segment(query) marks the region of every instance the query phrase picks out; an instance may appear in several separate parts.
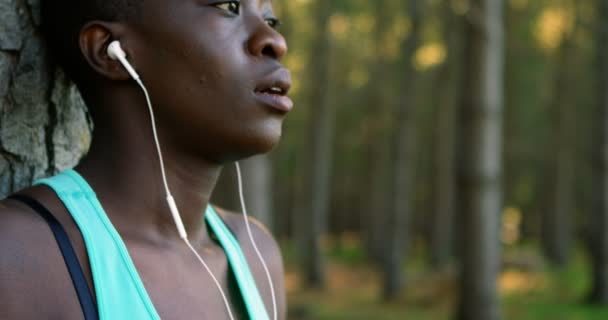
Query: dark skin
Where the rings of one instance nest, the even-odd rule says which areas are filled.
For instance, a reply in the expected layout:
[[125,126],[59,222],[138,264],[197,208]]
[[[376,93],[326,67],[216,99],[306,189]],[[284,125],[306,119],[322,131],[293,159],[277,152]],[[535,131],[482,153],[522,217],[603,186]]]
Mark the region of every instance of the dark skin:
[[[124,22],[91,21],[82,28],[79,39],[81,50],[91,71],[79,87],[94,117],[95,131],[90,152],[76,169],[92,186],[110,219],[122,237],[159,315],[164,319],[229,319],[223,300],[208,274],[179,237],[167,207],[148,111],[142,92],[118,63],[107,56],[106,47],[113,40],[120,40],[129,60],[141,76],[151,95],[168,181],[192,243],[208,264],[229,296],[232,310],[237,318],[244,318],[245,310],[222,248],[208,234],[202,216],[223,166],[251,155],[268,151],[280,140],[282,123],[288,110],[271,104],[259,91],[273,84],[289,90],[289,73],[279,64],[287,49],[284,38],[272,27],[274,21],[270,2],[262,0],[243,0],[235,11],[235,4],[206,0],[145,0],[139,18]],[[83,319],[82,312],[63,259],[48,225],[29,208],[16,201],[4,200],[0,204],[0,319]],[[81,235],[70,214],[51,189],[40,186],[19,191],[38,200],[52,212],[66,229],[92,289],[91,274],[85,247]],[[282,261],[278,246],[270,234],[255,220],[252,226],[254,237],[271,271],[277,296],[279,319],[285,319],[286,308]],[[241,244],[269,314],[272,318],[272,300],[266,277],[248,238],[242,216],[217,209]]]

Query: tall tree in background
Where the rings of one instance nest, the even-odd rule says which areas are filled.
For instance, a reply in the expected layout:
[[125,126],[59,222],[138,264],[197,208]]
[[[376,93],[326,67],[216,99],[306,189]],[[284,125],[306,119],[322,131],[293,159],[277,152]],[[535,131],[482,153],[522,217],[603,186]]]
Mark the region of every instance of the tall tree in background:
[[[284,239],[291,235],[292,226],[295,224],[294,219],[300,211],[296,209],[296,204],[304,203],[295,199],[301,194],[297,188],[302,186],[298,182],[298,174],[293,173],[288,175],[289,179],[284,179],[277,164],[284,164],[289,162],[296,157],[285,148],[280,146],[286,146],[284,141],[274,153],[270,155],[273,165],[271,199],[272,197],[272,225],[275,237]],[[281,25],[279,30],[286,40],[289,48],[288,54],[299,51],[297,45],[297,37],[295,37],[295,19],[290,4],[290,0],[280,0],[273,2],[278,15],[284,23]],[[291,132],[294,130],[283,128]],[[287,63],[284,58],[283,63]],[[290,134],[285,131],[284,134]]]
[[368,256],[374,261],[381,261],[385,245],[384,220],[387,210],[387,179],[389,148],[388,144],[382,142],[388,139],[387,126],[389,115],[389,107],[392,100],[385,80],[389,73],[388,63],[384,57],[383,42],[386,38],[386,33],[389,29],[391,24],[391,16],[386,0],[378,0],[373,2],[374,13],[376,22],[373,29],[374,59],[370,64],[370,79],[367,92],[367,123],[365,127],[367,140],[366,147],[368,151],[366,155],[369,168],[366,177],[368,186],[366,193],[370,196],[365,198],[366,209],[363,213],[361,223],[365,237]]
[[465,38],[463,97],[461,106],[459,126],[460,142],[458,146],[459,158],[458,166],[459,208],[463,226],[462,239],[463,244],[459,315],[461,320],[496,320],[501,318],[496,286],[500,260],[499,225],[502,201],[501,196],[502,134],[504,56],[504,2],[500,0],[473,0],[468,13]]
[[461,49],[462,19],[454,12],[451,1],[445,1],[441,7],[443,31],[446,44],[447,58],[437,75],[437,88],[441,88],[442,92],[434,96],[436,127],[434,137],[434,169],[433,190],[434,198],[432,211],[433,217],[430,222],[430,248],[431,264],[437,269],[446,266],[452,256],[454,248],[454,240],[455,186],[455,159],[454,155],[455,135],[455,119],[457,103],[461,90],[459,80],[461,73],[459,69],[462,59]]
[[[239,161],[243,182],[243,192],[247,213],[259,220],[267,227],[272,230],[273,226],[272,183],[271,160],[268,155],[260,155]],[[236,169],[232,163],[224,167],[213,191],[211,202],[224,208],[236,212],[242,212],[243,210],[240,198]]]
[[415,98],[415,81],[416,72],[413,67],[412,60],[419,43],[421,25],[422,21],[421,2],[417,0],[409,0],[407,7],[411,22],[411,33],[404,43],[403,48],[404,67],[403,72],[402,94],[399,98],[399,102],[394,112],[390,154],[390,159],[393,170],[390,179],[390,196],[388,200],[389,208],[385,226],[386,252],[383,261],[383,297],[388,300],[394,299],[400,294],[403,283],[403,276],[402,263],[405,255],[410,201],[410,182],[413,174],[409,171],[413,138],[413,125],[412,116]]
[[588,241],[592,267],[592,287],[589,297],[590,302],[608,305],[608,89],[608,2],[603,0],[597,0],[598,23],[596,45],[596,62],[597,82],[596,117],[597,121],[594,125],[595,133],[595,144],[593,158],[594,179],[593,198],[593,204],[590,222],[590,235]]
[[271,158],[267,155],[260,155],[245,160],[241,162],[241,167],[244,183],[243,190],[248,213],[260,220],[268,229],[273,230],[273,226],[272,185],[272,165]]
[[308,101],[309,115],[309,126],[308,131],[310,135],[308,155],[307,172],[304,183],[306,204],[301,207],[306,209],[298,215],[299,246],[305,284],[310,287],[323,287],[325,280],[323,266],[323,255],[321,251],[320,238],[325,231],[328,212],[328,205],[330,190],[333,134],[335,111],[329,104],[329,84],[330,34],[328,30],[329,19],[331,15],[331,1],[317,0],[314,7],[315,23],[315,28],[309,65],[310,69],[310,84]]
[[63,74],[50,65],[38,28],[40,22],[39,1],[22,1],[0,0],[0,198],[14,191],[30,185],[34,180],[73,166],[88,148],[90,141],[90,127],[86,110],[77,90]]
[[[574,117],[572,105],[568,100],[569,87],[572,76],[573,61],[574,49],[574,29],[564,35],[556,54],[554,82],[552,94],[549,103],[549,109],[553,118],[554,128],[552,136],[555,137],[553,142],[552,155],[547,158],[551,172],[548,176],[552,179],[547,189],[550,193],[548,210],[544,211],[542,222],[542,240],[545,254],[552,263],[558,266],[562,266],[569,262],[572,237],[572,230],[574,207],[574,164],[573,153]],[[570,10],[576,11],[578,6],[572,5]]]

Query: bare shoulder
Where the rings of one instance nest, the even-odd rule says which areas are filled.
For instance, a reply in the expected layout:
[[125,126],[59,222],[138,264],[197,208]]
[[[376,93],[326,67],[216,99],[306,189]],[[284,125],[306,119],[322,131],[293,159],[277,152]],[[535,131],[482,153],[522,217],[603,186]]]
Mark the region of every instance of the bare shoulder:
[[[215,210],[228,225],[237,236],[247,236],[246,224],[245,223],[244,214],[239,212],[230,211],[219,207],[214,207]],[[252,232],[254,232],[254,236],[257,234],[268,240],[274,240],[272,234],[264,224],[254,217],[248,215],[248,220],[252,228]]]
[[[256,243],[258,248],[264,257],[268,260],[270,265],[278,272],[282,273],[283,263],[280,248],[276,240],[266,226],[254,217],[249,216],[248,219],[252,235]],[[234,234],[245,253],[256,253],[249,237],[246,223],[243,214],[226,210],[221,208],[214,207],[223,220]]]
[[64,284],[65,276],[61,268],[62,259],[59,252],[53,248],[54,238],[46,222],[24,205],[16,201],[4,199],[0,201],[0,255],[0,309],[8,319],[35,319],[40,317],[40,310],[45,310],[50,317],[59,316],[59,310],[53,310],[52,305],[55,301],[51,297],[60,295],[67,288]]
[[[284,269],[282,256],[280,248],[277,242],[267,227],[258,220],[252,217],[248,217],[249,224],[251,228],[251,232],[258,248],[266,263],[272,278],[277,301],[278,319],[286,319],[286,292],[284,278]],[[235,235],[248,261],[259,288],[264,297],[268,310],[272,310],[269,297],[271,296],[270,290],[265,273],[249,237],[246,223],[242,213],[233,212],[220,208],[214,207],[227,225]]]
[[3,199],[0,203],[0,236],[0,267],[0,273],[4,275],[6,271],[10,271],[6,264],[16,263],[17,262],[24,263],[26,259],[35,258],[37,253],[41,249],[40,243],[48,243],[52,238],[50,232],[45,232],[48,228],[45,222],[28,208],[22,204],[13,200]]

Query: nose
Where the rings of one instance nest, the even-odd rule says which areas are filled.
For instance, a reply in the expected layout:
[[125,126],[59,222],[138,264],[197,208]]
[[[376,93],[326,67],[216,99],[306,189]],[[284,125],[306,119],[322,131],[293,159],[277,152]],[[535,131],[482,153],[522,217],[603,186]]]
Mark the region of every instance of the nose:
[[260,21],[257,28],[248,41],[247,45],[249,53],[254,56],[262,58],[267,57],[272,59],[279,60],[287,53],[288,47],[285,38],[275,29],[271,27],[264,21]]

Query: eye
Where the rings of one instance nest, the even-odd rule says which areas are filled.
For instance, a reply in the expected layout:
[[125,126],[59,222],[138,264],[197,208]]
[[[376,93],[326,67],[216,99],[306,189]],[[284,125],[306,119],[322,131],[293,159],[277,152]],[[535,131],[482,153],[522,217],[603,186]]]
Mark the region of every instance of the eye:
[[232,13],[230,14],[239,15],[240,13],[240,2],[238,1],[227,1],[219,3],[213,4],[216,8],[226,11]]
[[265,20],[266,22],[271,28],[276,29],[282,24],[280,20],[277,18],[266,18]]

